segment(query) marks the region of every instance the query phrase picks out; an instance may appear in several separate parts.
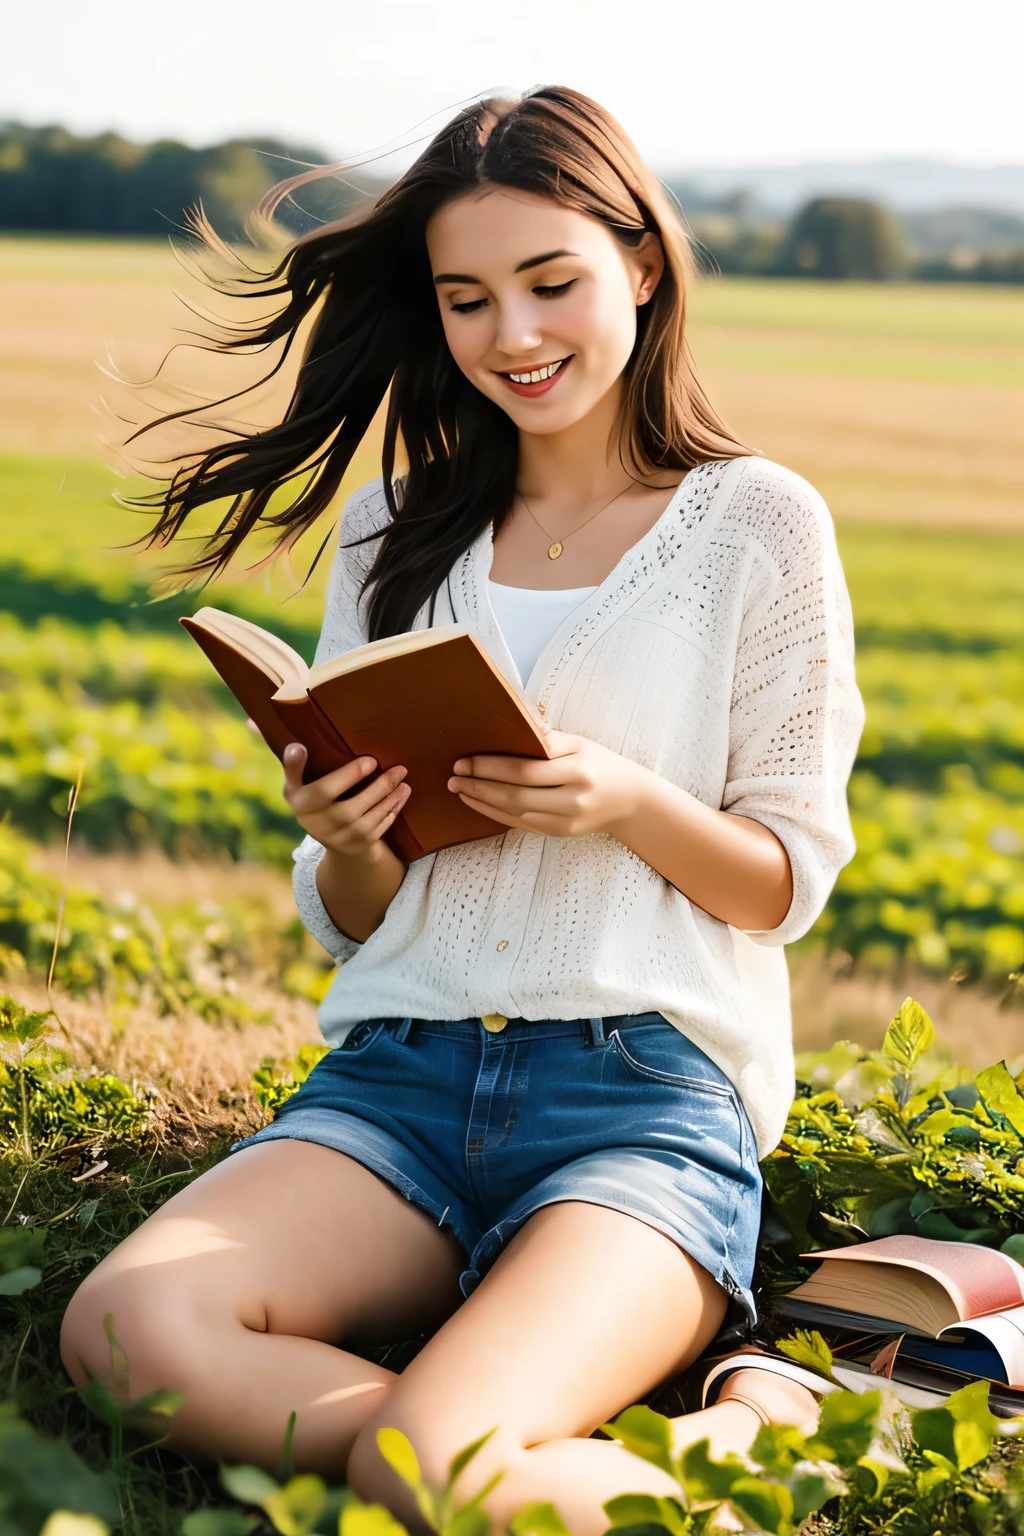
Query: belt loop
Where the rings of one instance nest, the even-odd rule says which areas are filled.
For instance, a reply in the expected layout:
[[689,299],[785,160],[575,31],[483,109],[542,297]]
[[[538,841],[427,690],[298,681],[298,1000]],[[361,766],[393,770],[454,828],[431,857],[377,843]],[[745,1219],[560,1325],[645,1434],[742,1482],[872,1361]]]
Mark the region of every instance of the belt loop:
[[393,1038],[396,1043],[404,1043],[407,1041],[413,1021],[411,1017],[402,1018],[398,1028],[394,1033]]
[[605,1034],[603,1017],[590,1017],[587,1021],[589,1040],[591,1046],[603,1045],[606,1039]]

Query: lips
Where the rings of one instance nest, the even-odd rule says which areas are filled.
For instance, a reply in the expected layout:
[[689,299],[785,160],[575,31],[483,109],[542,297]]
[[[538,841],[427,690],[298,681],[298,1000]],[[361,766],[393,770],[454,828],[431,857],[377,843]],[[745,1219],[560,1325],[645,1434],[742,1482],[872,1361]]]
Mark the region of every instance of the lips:
[[[564,374],[572,360],[573,354],[557,361],[556,370],[546,378],[533,382],[519,382],[511,377],[509,373],[502,372],[497,374],[511,391],[522,397],[531,398],[546,394]],[[537,372],[536,368],[529,372]],[[522,374],[527,373],[524,368]]]

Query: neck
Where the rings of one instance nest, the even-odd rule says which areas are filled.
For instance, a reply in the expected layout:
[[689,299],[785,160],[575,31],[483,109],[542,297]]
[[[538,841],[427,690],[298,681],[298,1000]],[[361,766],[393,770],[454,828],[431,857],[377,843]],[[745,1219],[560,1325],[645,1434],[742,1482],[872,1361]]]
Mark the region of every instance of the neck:
[[520,431],[517,486],[530,502],[570,502],[577,505],[613,495],[628,485],[631,477],[620,463],[618,449],[618,422],[621,387],[617,383],[586,417],[557,433],[539,435]]

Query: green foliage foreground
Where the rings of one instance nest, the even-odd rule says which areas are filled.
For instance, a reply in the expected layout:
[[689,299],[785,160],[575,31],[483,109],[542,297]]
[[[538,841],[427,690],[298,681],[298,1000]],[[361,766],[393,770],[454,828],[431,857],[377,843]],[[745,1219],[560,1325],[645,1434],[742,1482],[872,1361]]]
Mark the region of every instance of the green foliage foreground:
[[[216,1476],[161,1448],[150,1426],[171,1421],[181,1399],[171,1391],[130,1402],[126,1364],[109,1320],[113,1392],[93,1382],[81,1393],[69,1386],[58,1365],[57,1332],[67,1299],[83,1275],[168,1195],[223,1156],[228,1142],[215,1139],[188,1152],[156,1136],[159,1105],[136,1087],[77,1071],[62,1054],[50,1019],[7,998],[0,1011],[0,1302],[0,1480],[0,1536],[102,1536],[116,1528],[136,1536],[260,1536],[402,1536],[394,1514],[290,1467],[291,1420],[277,1478],[255,1467],[225,1468]],[[846,1043],[800,1062],[801,1080],[783,1143],[763,1164],[772,1199],[763,1235],[762,1282],[769,1313],[772,1292],[793,1283],[796,1252],[880,1231],[910,1230],[996,1244],[1015,1254],[1024,1237],[1024,1093],[1004,1062],[972,1075],[939,1063],[932,1021],[908,998],[876,1053]],[[986,1382],[959,1391],[943,1408],[910,1412],[889,1392],[830,1392],[812,1436],[778,1424],[760,1431],[747,1457],[712,1458],[707,1441],[682,1447],[672,1421],[647,1404],[635,1404],[599,1431],[674,1478],[678,1492],[667,1498],[628,1493],[605,1504],[609,1528],[633,1536],[702,1536],[728,1511],[736,1528],[774,1532],[890,1533],[894,1536],[1024,1533],[1024,1466],[1017,1455],[1024,1422],[995,1419],[988,1410]],[[485,1536],[488,1525],[477,1486],[459,1503],[457,1485],[487,1436],[455,1457],[445,1490],[424,1485],[413,1447],[395,1430],[383,1430],[380,1450],[406,1484],[423,1523],[443,1536]],[[323,1048],[308,1047],[290,1064],[264,1062],[252,1084],[263,1110],[273,1112],[306,1075]],[[539,1503],[515,1514],[512,1536],[566,1536],[555,1507]],[[800,1333],[781,1343],[784,1351],[828,1378],[832,1359],[819,1335]],[[75,1171],[84,1150],[102,1150],[104,1169],[86,1184]]]

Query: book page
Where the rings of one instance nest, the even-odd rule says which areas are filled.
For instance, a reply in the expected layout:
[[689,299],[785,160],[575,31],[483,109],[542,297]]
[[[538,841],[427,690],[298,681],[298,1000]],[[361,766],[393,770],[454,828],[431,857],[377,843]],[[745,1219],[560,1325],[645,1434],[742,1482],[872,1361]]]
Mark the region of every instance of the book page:
[[1024,1386],[1024,1305],[971,1320],[968,1328],[957,1323],[941,1330],[938,1337],[952,1336],[969,1338],[972,1333],[980,1335],[989,1341],[997,1351],[1005,1366],[1008,1386],[1020,1388]]
[[999,1251],[980,1245],[897,1235],[840,1248],[801,1255],[808,1260],[826,1260],[855,1265],[894,1265],[930,1276],[942,1286],[952,1299],[958,1318],[964,1320],[1024,1305],[1024,1267]]

